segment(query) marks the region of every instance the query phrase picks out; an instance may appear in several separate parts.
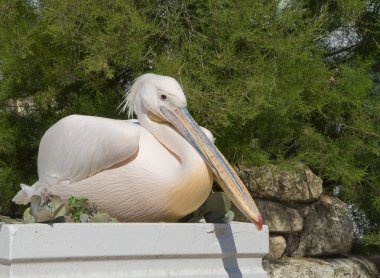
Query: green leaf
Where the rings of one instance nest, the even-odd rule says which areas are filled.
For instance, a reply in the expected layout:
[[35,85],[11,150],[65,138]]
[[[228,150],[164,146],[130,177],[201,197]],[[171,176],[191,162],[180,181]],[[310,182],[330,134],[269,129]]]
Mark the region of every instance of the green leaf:
[[68,204],[69,210],[71,214],[71,221],[76,223],[80,222],[80,217],[83,213],[84,214],[90,215],[90,206],[88,200],[85,198],[83,198],[71,196],[68,201]]
[[217,212],[223,215],[228,212],[231,207],[231,202],[224,192],[214,192],[216,193],[211,193],[206,201],[202,207],[202,212],[206,213],[211,212]]
[[31,204],[30,211],[31,215],[35,218],[36,222],[46,222],[53,218],[54,205],[53,204],[49,202],[41,204],[41,196],[35,195],[31,197]]
[[60,217],[64,217],[67,213],[66,205],[64,201],[58,196],[52,196],[48,199],[53,203],[54,207],[54,212],[52,218],[53,219],[59,218]]
[[36,221],[34,217],[32,215],[30,210],[32,209],[30,207],[26,209],[23,214],[23,223],[27,224],[31,223],[35,223]]
[[96,214],[90,218],[90,222],[100,223],[104,223],[111,222],[112,220],[112,219],[107,213],[103,213],[101,212]]

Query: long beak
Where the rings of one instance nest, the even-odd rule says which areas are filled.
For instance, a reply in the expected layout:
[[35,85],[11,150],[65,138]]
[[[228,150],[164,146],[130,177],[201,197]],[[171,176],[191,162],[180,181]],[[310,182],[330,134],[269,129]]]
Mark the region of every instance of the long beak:
[[202,131],[189,113],[186,108],[177,108],[171,111],[164,106],[160,107],[161,111],[166,118],[198,152],[213,171],[217,181],[227,195],[239,210],[251,221],[256,224],[260,231],[262,228],[262,217],[258,210],[256,205],[247,189],[235,171],[220,152]]

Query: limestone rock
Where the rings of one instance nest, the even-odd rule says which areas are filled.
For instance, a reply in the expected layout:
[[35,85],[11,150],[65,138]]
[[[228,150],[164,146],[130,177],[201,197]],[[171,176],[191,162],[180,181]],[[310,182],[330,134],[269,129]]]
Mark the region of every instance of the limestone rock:
[[[270,232],[292,233],[294,232],[301,231],[303,227],[303,221],[302,217],[298,211],[294,209],[277,202],[269,201],[270,200],[255,199],[255,202],[263,218],[264,224],[268,226]],[[234,220],[237,221],[248,222],[247,218],[234,206],[232,209],[235,215]]]
[[353,224],[350,212],[349,211],[347,205],[336,198],[327,196],[322,196],[320,200],[300,210],[303,215],[304,213],[304,229],[300,232],[288,236],[287,241],[287,247],[286,254],[293,256],[314,256],[338,254],[345,254],[350,250],[353,238]]
[[299,278],[303,277],[314,278],[342,278],[351,277],[372,278],[379,277],[376,267],[371,263],[362,257],[346,257],[344,258],[325,259],[297,258],[284,258],[275,261],[265,260],[263,262],[263,267],[268,273],[269,277],[274,278],[281,278],[286,277]]
[[322,180],[309,169],[301,165],[291,170],[284,170],[272,165],[273,166],[266,166],[255,168],[240,169],[239,174],[249,189],[252,195],[256,197],[263,198],[273,199],[288,202],[310,202],[318,199],[322,192]]
[[373,263],[374,263],[378,271],[380,272],[380,254],[373,254],[369,256],[368,259],[369,260]]
[[264,258],[271,260],[275,260],[280,258],[284,252],[284,251],[286,247],[286,243],[285,239],[281,236],[270,236],[269,241],[269,252]]

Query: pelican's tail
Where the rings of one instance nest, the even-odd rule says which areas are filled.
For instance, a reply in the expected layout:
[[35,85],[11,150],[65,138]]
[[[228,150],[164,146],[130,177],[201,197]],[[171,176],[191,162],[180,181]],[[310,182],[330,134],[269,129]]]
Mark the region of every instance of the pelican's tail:
[[25,205],[29,203],[31,201],[31,197],[34,195],[41,195],[41,186],[40,188],[39,183],[38,181],[31,186],[30,186],[23,184],[20,185],[21,189],[15,196],[12,200],[13,202],[17,204],[21,204]]

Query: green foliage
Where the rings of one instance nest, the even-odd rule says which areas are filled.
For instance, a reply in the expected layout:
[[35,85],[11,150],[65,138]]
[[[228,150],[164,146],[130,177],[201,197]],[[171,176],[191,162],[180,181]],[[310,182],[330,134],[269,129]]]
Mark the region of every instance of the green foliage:
[[380,232],[374,233],[376,232],[369,234],[368,233],[365,237],[366,245],[373,246],[375,246],[380,249]]
[[179,222],[188,222],[195,223],[199,222],[203,218],[208,223],[229,223],[233,221],[234,215],[233,211],[230,210],[231,206],[231,202],[227,196],[224,192],[211,192],[206,201],[194,212],[186,216],[179,220]]
[[102,212],[98,212],[90,217],[87,221],[83,221],[81,218],[81,222],[99,223],[107,223],[111,222],[115,223],[119,221],[115,218],[112,218],[111,216],[106,213]]
[[64,222],[64,218],[67,212],[67,209],[62,199],[58,196],[50,196],[44,199],[41,196],[35,195],[31,197],[30,207],[25,210],[23,214],[23,223],[30,223],[57,222]]
[[[121,96],[127,82],[144,70],[147,35],[149,25],[134,7],[131,1],[114,1],[93,3],[93,1],[46,1],[0,0],[0,74],[0,143],[0,214],[19,213],[23,210],[13,207],[10,201],[21,183],[34,183],[37,178],[36,159],[39,141],[46,129],[59,119],[67,115],[75,113],[114,117],[121,117],[116,109],[121,101]],[[26,103],[18,103],[25,99]]]
[[81,222],[81,215],[85,215],[83,214],[90,215],[91,213],[91,209],[87,199],[86,198],[82,198],[71,196],[68,201],[68,205],[71,215],[71,221],[77,223]]
[[[113,222],[118,222],[116,218],[113,218],[106,213],[101,212],[97,212],[95,207],[89,203],[86,198],[80,198],[72,196],[69,199],[67,203],[63,201],[61,197],[57,196],[47,196],[43,198],[35,194],[31,199],[30,207],[25,210],[23,214],[23,219],[22,223],[51,223],[62,222],[85,223],[92,222],[96,223]],[[11,221],[16,222],[17,220],[8,219],[3,217],[0,221]]]
[[[3,108],[0,113],[0,214],[20,213],[9,203],[21,182],[32,183],[37,179],[36,158],[39,141],[46,129],[63,116],[75,113],[121,118],[116,108],[121,101],[122,93],[131,81],[142,73],[150,71],[175,77],[183,86],[188,98],[189,110],[197,121],[211,130],[217,138],[217,144],[230,160],[237,164],[258,165],[269,163],[291,164],[304,162],[323,178],[326,191],[332,192],[335,185],[342,188],[340,197],[364,211],[372,224],[371,230],[377,230],[380,222],[380,73],[380,55],[379,46],[380,22],[378,1],[347,0],[235,1],[221,0],[143,1],[0,0],[0,101]],[[331,45],[340,35],[352,42],[337,48]],[[13,102],[24,106],[11,107]]]

